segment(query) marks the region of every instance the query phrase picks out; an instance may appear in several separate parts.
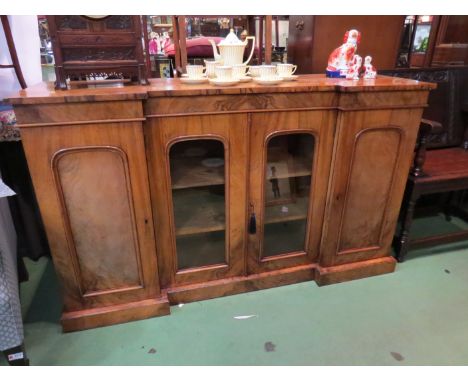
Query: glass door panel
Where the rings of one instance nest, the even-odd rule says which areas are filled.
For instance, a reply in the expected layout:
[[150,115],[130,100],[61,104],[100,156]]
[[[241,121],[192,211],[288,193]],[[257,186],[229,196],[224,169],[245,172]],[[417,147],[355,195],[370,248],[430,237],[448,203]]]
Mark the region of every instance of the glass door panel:
[[176,143],[171,147],[169,156],[170,162],[172,196],[174,217],[177,258],[177,270],[219,264],[226,264],[225,238],[226,234],[225,197],[225,177],[224,146],[221,141],[212,139],[200,139],[184,141]]
[[263,249],[262,258],[296,252],[305,251],[309,198],[311,188],[312,168],[314,153],[314,135],[303,133],[276,135],[268,141],[267,150],[267,160],[265,174],[264,204],[265,202]]

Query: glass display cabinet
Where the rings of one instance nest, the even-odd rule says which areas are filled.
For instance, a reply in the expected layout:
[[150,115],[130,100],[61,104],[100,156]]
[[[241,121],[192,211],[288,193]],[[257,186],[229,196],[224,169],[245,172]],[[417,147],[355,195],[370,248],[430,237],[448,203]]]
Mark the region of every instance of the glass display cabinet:
[[301,75],[298,80],[273,87],[248,83],[226,88],[215,88],[208,85],[185,85],[178,79],[152,79],[148,86],[54,90],[53,84],[33,86],[8,100],[14,105],[33,182],[62,290],[64,305],[62,324],[66,332],[171,313],[168,305],[217,297],[311,280],[324,285],[393,272],[396,264],[390,249],[423,108],[433,84],[385,76],[369,81],[330,80],[321,75]]

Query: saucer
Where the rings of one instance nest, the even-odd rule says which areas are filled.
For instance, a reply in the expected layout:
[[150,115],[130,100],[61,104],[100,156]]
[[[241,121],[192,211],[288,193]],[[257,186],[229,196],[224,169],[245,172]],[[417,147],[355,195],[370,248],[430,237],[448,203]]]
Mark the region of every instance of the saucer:
[[183,77],[180,79],[182,83],[189,84],[200,84],[204,83],[208,81],[208,78],[204,77],[198,78],[195,78]]
[[246,75],[245,76],[239,77],[238,80],[242,83],[251,81],[254,78]]
[[239,83],[240,82],[239,79],[226,79],[212,78],[214,79],[209,79],[209,82],[214,85],[219,86],[231,86]]
[[[180,76],[183,78],[189,78],[187,73],[184,73]],[[206,77],[206,73],[203,73],[202,76],[204,78]]]
[[275,85],[280,83],[281,81],[282,83],[282,78],[277,76],[271,77],[255,77],[253,78],[254,82],[255,82],[262,85]]
[[297,75],[290,75],[288,76],[280,76],[280,78],[284,81],[295,81],[300,77]]

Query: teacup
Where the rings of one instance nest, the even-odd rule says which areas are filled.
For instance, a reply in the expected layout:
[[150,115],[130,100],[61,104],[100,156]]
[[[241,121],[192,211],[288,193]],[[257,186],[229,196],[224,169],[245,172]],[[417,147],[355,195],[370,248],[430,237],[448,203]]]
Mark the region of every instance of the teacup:
[[231,80],[233,76],[233,70],[232,66],[222,66],[220,65],[215,67],[215,73],[217,78],[221,80]]
[[261,77],[265,78],[274,77],[276,76],[276,66],[274,65],[262,65],[259,70],[260,76]]
[[205,66],[204,68],[203,65],[188,65],[186,66],[187,76],[190,78],[194,78],[192,79],[198,78],[202,78],[205,70]]
[[277,72],[279,76],[288,77],[292,76],[297,69],[297,65],[295,65],[287,63],[281,63],[277,64]]
[[260,75],[260,68],[263,66],[259,65],[253,65],[249,66],[249,69],[247,73],[248,74],[253,77],[259,77]]
[[237,65],[233,65],[233,73],[232,73],[234,78],[241,78],[245,77],[248,67],[246,64],[235,64]]
[[216,67],[221,65],[221,62],[219,61],[209,60],[205,60],[206,69],[206,73],[207,77],[212,78],[216,77],[215,69]]

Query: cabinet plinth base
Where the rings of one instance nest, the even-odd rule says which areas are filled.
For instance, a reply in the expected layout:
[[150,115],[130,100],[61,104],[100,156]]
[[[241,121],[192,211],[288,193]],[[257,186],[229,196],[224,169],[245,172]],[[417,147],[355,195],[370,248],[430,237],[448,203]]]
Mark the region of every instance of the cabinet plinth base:
[[62,327],[64,332],[68,332],[93,328],[122,323],[170,314],[170,307],[166,296],[158,299],[151,299],[134,302],[106,307],[102,307],[71,312],[66,312],[62,314],[61,321]]
[[235,277],[202,283],[176,287],[167,290],[168,298],[171,304],[185,303],[247,292],[313,280],[314,280],[316,264],[309,264],[291,268],[246,276]]
[[385,256],[385,257],[354,263],[328,267],[317,267],[316,280],[317,284],[321,286],[348,281],[374,276],[392,272],[395,270],[396,260],[390,256]]

